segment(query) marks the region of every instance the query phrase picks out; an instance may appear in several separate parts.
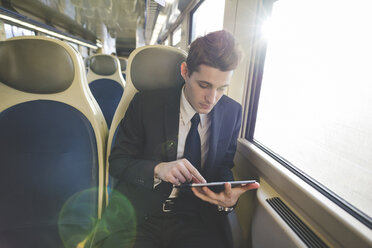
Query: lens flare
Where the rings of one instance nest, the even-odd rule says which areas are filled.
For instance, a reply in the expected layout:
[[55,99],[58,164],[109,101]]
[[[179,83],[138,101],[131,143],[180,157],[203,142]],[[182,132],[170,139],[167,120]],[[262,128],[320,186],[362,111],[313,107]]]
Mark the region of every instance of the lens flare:
[[135,212],[131,203],[127,198],[117,191],[113,191],[111,195],[109,204],[99,221],[97,217],[97,200],[98,190],[94,188],[77,193],[70,198],[64,205],[59,215],[58,225],[60,237],[63,243],[65,248],[88,247],[94,247],[98,245],[101,247],[132,247],[135,235],[136,225]]

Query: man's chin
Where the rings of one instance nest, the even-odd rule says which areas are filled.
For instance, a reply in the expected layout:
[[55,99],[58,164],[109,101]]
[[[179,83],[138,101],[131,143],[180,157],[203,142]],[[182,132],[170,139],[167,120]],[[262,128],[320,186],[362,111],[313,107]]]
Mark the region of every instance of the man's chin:
[[207,108],[209,109],[203,108],[199,108],[197,112],[200,114],[207,114],[213,109],[211,108]]

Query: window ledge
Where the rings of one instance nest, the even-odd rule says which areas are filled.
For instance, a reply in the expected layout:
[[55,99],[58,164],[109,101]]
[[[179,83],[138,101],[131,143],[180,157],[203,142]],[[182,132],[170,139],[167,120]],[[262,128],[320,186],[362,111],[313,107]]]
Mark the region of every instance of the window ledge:
[[260,177],[263,177],[285,200],[289,202],[294,209],[303,215],[302,217],[311,223],[313,223],[320,227],[325,236],[329,236],[342,246],[351,247],[372,247],[372,230],[351,215],[332,201],[290,171],[256,146],[247,140],[242,138],[238,140],[237,151],[248,160],[258,173]]

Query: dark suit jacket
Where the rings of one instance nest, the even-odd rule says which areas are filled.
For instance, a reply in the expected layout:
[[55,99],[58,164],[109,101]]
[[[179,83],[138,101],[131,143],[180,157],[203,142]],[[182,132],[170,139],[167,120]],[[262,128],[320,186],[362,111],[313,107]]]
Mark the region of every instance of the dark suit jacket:
[[[121,122],[110,158],[110,174],[118,180],[116,188],[130,200],[134,207],[137,217],[137,222],[142,222],[146,216],[162,209],[162,204],[169,195],[172,187],[170,183],[163,182],[154,189],[154,168],[158,163],[176,160],[179,123],[180,101],[181,88],[173,88],[165,90],[140,92],[135,95],[129,106],[125,116]],[[236,149],[237,139],[241,124],[241,105],[226,96],[223,96],[211,111],[211,129],[209,143],[210,147],[202,173],[207,182],[234,180],[231,170]],[[217,214],[216,206],[201,201],[194,196],[210,216]]]

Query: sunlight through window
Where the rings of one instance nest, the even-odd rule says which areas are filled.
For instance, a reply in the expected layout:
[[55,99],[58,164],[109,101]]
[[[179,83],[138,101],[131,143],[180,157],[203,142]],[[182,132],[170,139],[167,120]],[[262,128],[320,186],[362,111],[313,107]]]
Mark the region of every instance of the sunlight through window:
[[254,139],[276,153],[368,215],[372,217],[372,113],[371,109],[372,103],[372,34],[370,26],[372,22],[372,2],[368,0],[347,1],[343,0],[315,0],[311,1],[299,0],[280,0],[275,3],[271,18],[265,23],[263,31],[268,43],[256,124],[255,128]]
[[225,4],[225,0],[206,0],[192,13],[192,20],[191,39],[190,43],[199,36],[203,36],[208,33],[211,32],[223,29],[224,10]]

